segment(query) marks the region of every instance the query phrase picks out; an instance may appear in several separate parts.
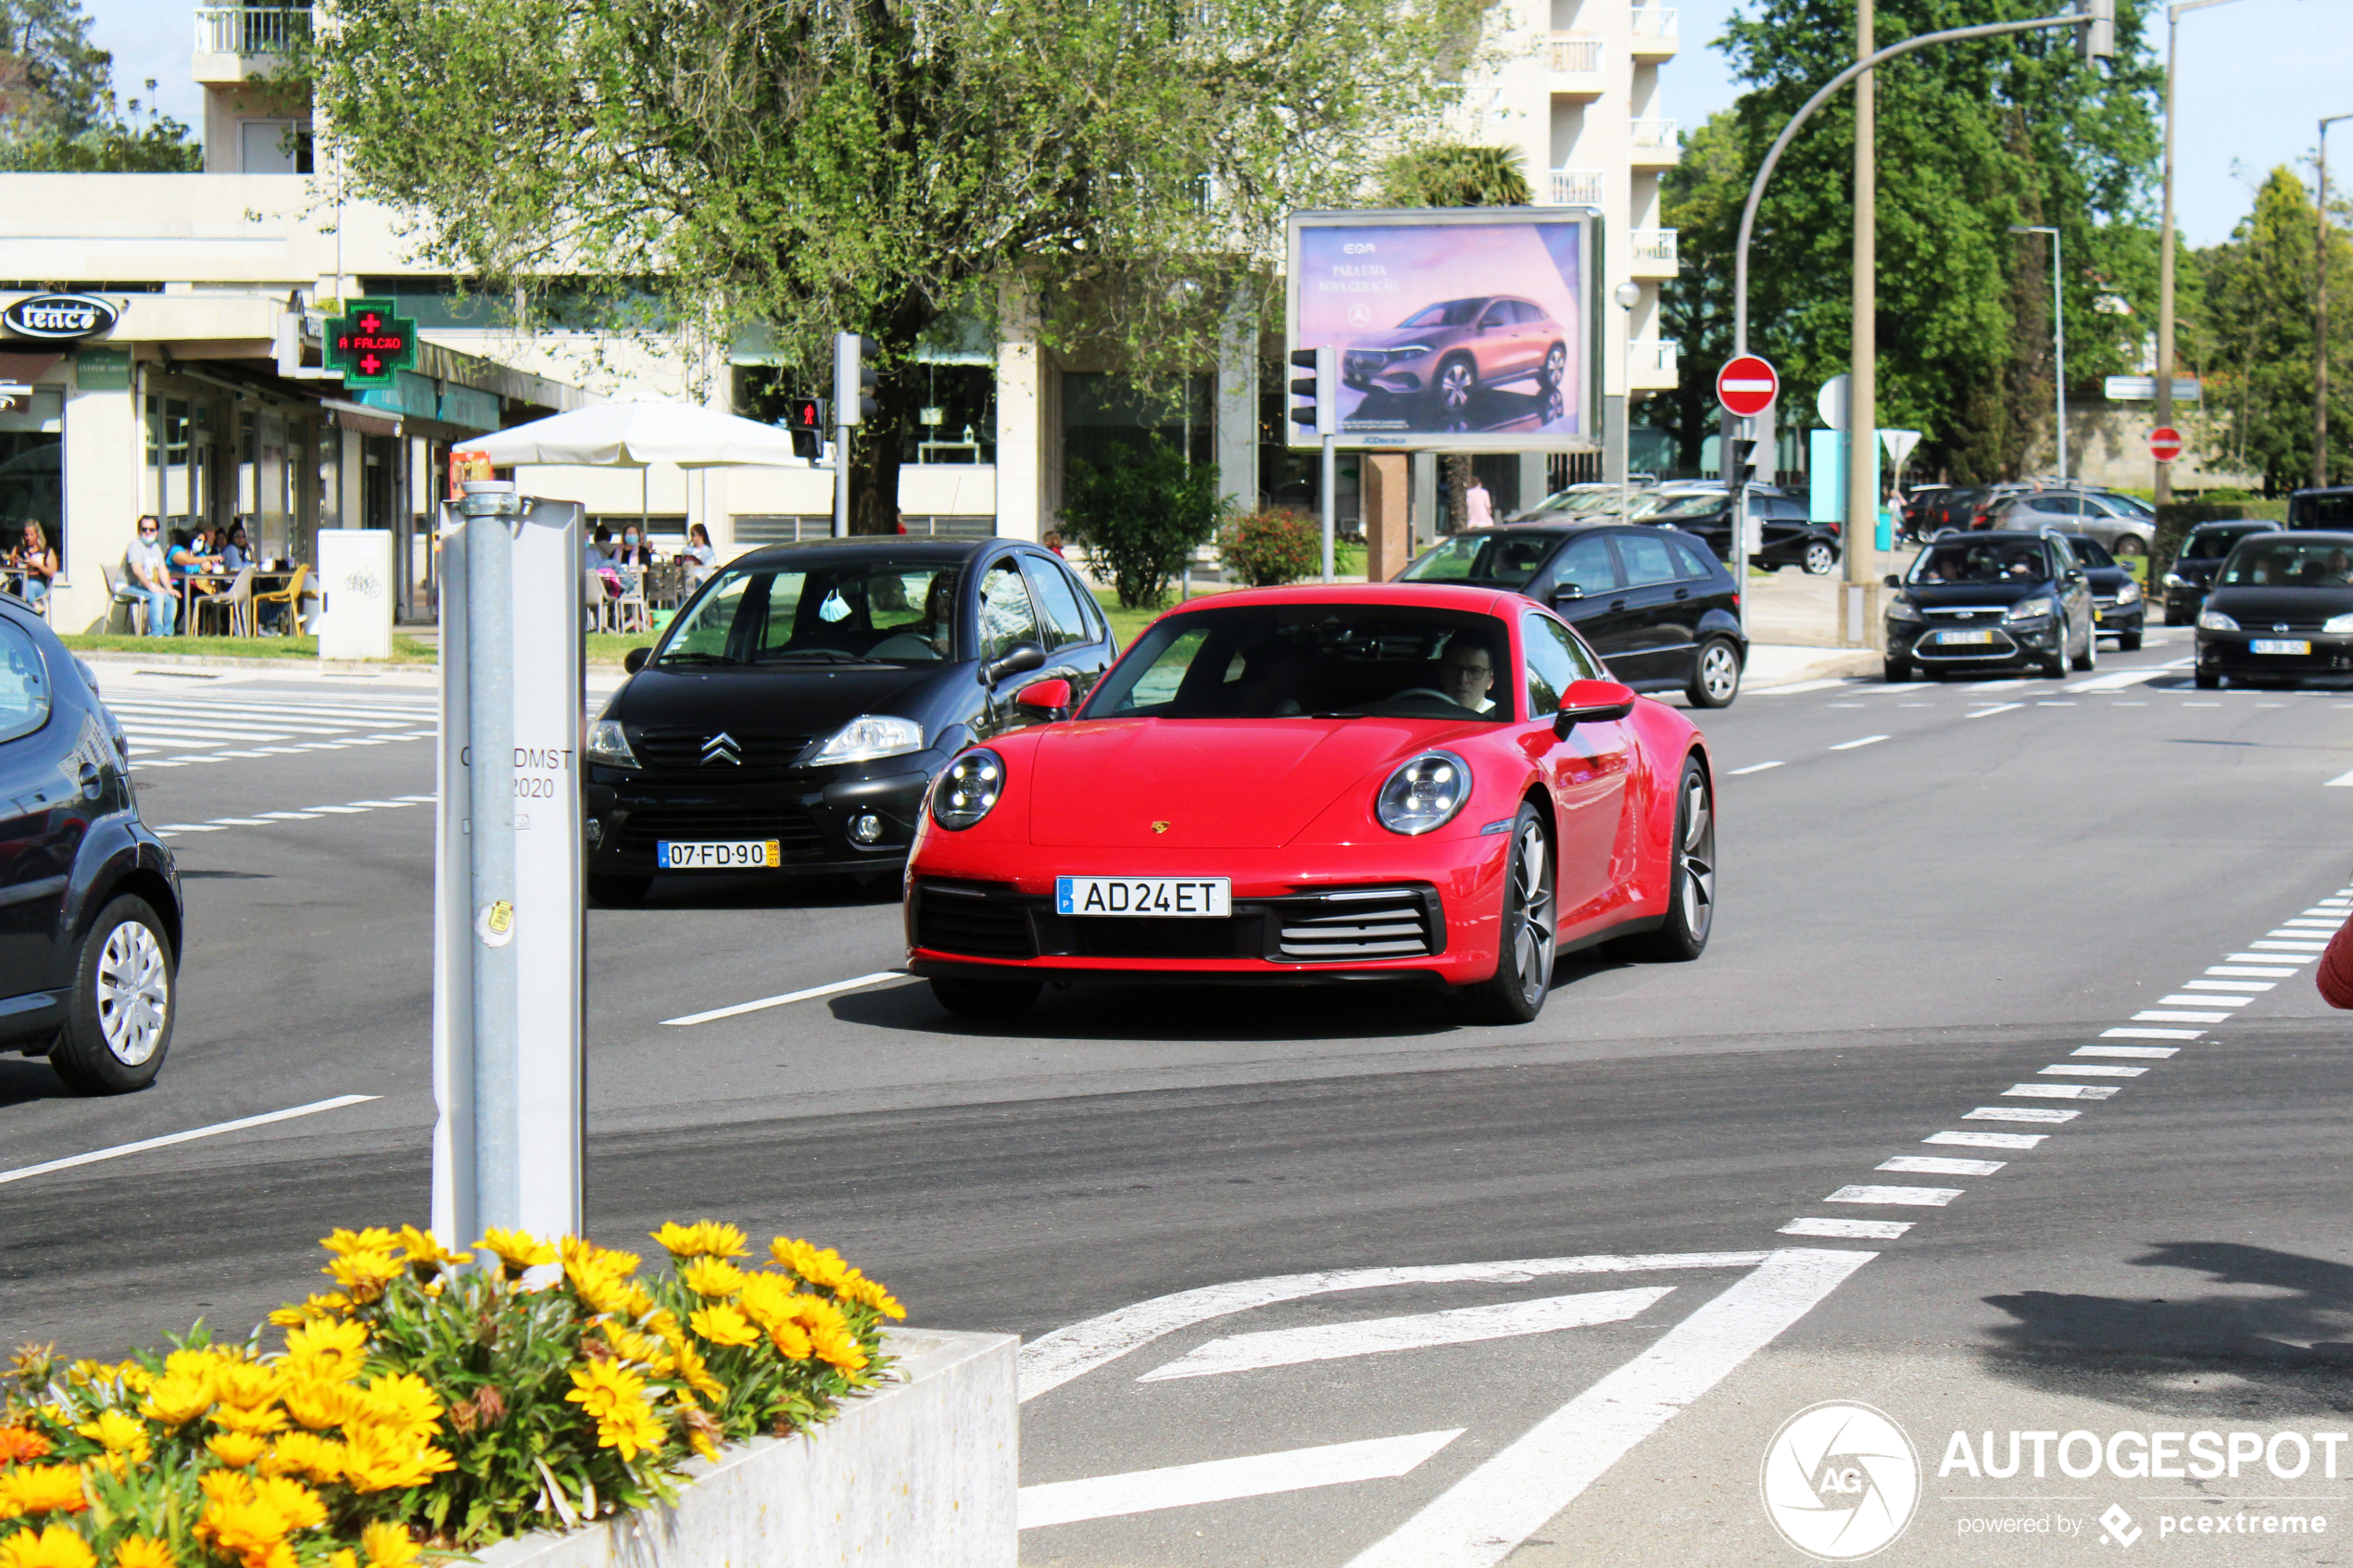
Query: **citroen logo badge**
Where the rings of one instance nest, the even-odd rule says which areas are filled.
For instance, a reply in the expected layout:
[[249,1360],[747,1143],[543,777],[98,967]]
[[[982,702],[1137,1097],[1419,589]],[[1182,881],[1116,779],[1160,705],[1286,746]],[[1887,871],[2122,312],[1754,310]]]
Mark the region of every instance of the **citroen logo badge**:
[[703,765],[727,764],[739,767],[742,763],[737,742],[727,733],[723,732],[709,738],[702,748],[701,760]]
[[2289,622],[2278,622],[2273,625],[2272,630],[2276,633],[2284,633],[2290,630]]
[[1151,831],[1157,834],[1166,834],[1172,824],[1167,821],[1155,821],[1151,823]]

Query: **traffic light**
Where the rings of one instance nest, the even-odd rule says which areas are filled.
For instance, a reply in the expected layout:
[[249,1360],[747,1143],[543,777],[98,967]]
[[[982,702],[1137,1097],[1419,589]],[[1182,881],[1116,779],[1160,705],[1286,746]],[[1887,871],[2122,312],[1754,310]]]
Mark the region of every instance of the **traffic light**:
[[1291,379],[1289,388],[1294,396],[1307,400],[1302,404],[1294,404],[1290,417],[1293,423],[1314,431],[1320,437],[1339,434],[1339,378],[1338,349],[1328,346],[1294,350],[1289,358],[1292,366],[1311,371],[1311,375]]
[[1758,444],[1755,439],[1734,439],[1732,445],[1732,462],[1727,482],[1733,487],[1743,487],[1755,482],[1756,465],[1755,455]]
[[873,338],[844,331],[835,336],[835,406],[838,421],[844,425],[856,425],[877,413],[877,404],[873,395],[877,385],[877,374],[871,361],[879,353],[879,345]]
[[2087,19],[2079,31],[2079,54],[2086,61],[2113,58],[2114,51],[2115,27],[2115,0],[2078,0],[2079,12]]
[[826,430],[826,402],[824,398],[800,396],[793,399],[788,413],[786,423],[788,428],[795,431],[811,431],[822,433]]

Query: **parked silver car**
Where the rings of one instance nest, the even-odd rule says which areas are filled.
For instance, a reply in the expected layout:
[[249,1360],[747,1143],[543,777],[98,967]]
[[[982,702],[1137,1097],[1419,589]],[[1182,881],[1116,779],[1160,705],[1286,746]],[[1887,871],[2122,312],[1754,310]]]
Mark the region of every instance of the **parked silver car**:
[[2155,516],[2130,498],[2102,492],[2071,490],[2032,491],[2007,498],[1993,510],[1988,527],[2033,533],[2047,528],[2091,536],[2119,557],[2147,557],[2155,540]]

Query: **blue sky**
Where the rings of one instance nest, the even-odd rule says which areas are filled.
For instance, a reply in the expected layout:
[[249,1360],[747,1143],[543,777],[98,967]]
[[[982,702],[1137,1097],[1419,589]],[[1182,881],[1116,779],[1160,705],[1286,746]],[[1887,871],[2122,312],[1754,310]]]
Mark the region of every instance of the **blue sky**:
[[[2353,112],[2353,0],[2239,0],[2183,18],[2177,137],[2177,209],[2183,231],[2194,245],[2221,240],[2248,206],[2252,189],[2274,165],[2310,157],[2319,117]],[[126,96],[146,96],[139,84],[148,76],[158,80],[157,98],[167,112],[194,124],[201,103],[189,76],[194,9],[187,0],[84,0],[98,42],[116,55],[118,89]],[[1684,50],[1662,75],[1664,112],[1693,124],[1731,102],[1736,92],[1721,56],[1706,46],[1719,32],[1736,0],[1678,0]],[[2333,148],[2347,189],[2353,189],[2353,121],[2332,132]]]

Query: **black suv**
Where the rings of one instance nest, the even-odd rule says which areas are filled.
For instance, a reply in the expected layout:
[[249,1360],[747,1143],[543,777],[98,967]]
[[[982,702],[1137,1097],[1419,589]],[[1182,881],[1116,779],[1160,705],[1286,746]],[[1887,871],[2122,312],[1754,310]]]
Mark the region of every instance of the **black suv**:
[[139,820],[123,732],[99,699],[94,680],[35,612],[15,597],[0,595],[0,1048],[45,1057],[67,1085],[85,1094],[125,1093],[151,1083],[164,1062],[173,1025],[183,914],[172,852]]
[[[1757,546],[1750,564],[1773,570],[1796,564],[1810,575],[1826,575],[1836,570],[1842,558],[1841,524],[1812,520],[1806,500],[1754,486],[1748,491],[1751,516],[1757,525]],[[1668,525],[1705,540],[1719,560],[1730,562],[1731,524],[1729,495],[1722,492],[1697,492],[1667,498],[1643,519],[1648,523]]]
[[1091,595],[1051,552],[1014,540],[949,541],[882,536],[820,541],[753,551],[728,563],[683,608],[653,648],[631,650],[630,677],[589,728],[585,798],[588,895],[603,904],[627,904],[644,896],[656,873],[742,870],[786,874],[849,873],[869,884],[900,872],[930,781],[958,751],[1012,727],[1066,717],[1116,656],[1112,635]]
[[1730,574],[1700,541],[1668,527],[1611,523],[1565,523],[1465,531],[1442,541],[1410,563],[1398,581],[1456,583],[1513,590],[1545,605],[1571,622],[1606,664],[1614,679],[1641,691],[1680,689],[1695,708],[1726,708],[1736,698],[1748,645],[1738,621],[1738,593]]
[[1978,674],[2029,668],[2053,677],[2094,669],[2096,655],[2095,596],[2084,570],[2062,536],[2002,531],[1967,533],[1936,539],[1919,553],[1906,577],[1887,576],[1885,585],[1902,590],[1891,596],[1885,613],[1885,678],[1891,682],[1908,681],[1917,666],[1923,673],[1956,669]]
[[2172,564],[2164,576],[2166,625],[2192,624],[2215,577],[2236,543],[2250,535],[2275,531],[2275,524],[2259,520],[2217,521],[2199,524],[2187,534]]

